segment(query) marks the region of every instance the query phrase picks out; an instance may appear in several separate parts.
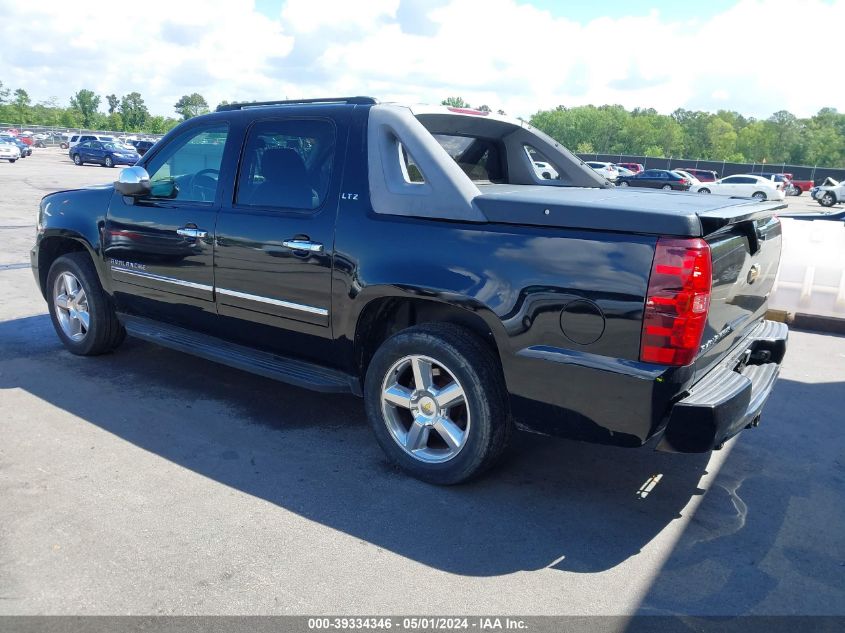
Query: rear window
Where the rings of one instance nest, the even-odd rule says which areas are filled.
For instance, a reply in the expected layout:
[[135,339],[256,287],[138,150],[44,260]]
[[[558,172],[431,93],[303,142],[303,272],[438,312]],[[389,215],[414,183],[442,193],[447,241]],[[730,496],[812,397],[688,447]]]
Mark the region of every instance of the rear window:
[[442,134],[434,134],[434,137],[471,180],[478,182],[504,182],[506,177],[503,165],[503,152],[496,141],[479,137]]

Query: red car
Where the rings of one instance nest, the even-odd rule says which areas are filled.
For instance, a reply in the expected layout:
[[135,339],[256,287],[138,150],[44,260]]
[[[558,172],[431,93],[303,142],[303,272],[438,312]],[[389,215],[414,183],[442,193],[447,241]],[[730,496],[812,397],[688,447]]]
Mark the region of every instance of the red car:
[[676,167],[673,169],[680,169],[692,175],[701,182],[713,182],[719,179],[719,175],[716,171],[685,167]]
[[639,163],[615,163],[619,166],[629,170],[635,173],[638,173],[644,171],[644,165]]
[[794,179],[793,174],[789,173],[782,174],[787,177],[790,181],[796,191],[794,195],[801,195],[802,192],[808,191],[815,186],[813,180],[798,180]]

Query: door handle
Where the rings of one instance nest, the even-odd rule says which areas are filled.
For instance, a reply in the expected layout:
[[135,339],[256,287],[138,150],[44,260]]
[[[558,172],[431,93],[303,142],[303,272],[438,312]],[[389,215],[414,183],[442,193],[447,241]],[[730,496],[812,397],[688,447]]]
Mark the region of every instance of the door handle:
[[206,238],[208,234],[207,231],[203,230],[193,227],[184,227],[176,230],[177,235],[198,239]]
[[304,240],[292,239],[294,240],[286,240],[282,242],[283,246],[298,251],[304,251],[316,253],[319,253],[323,251],[323,244]]

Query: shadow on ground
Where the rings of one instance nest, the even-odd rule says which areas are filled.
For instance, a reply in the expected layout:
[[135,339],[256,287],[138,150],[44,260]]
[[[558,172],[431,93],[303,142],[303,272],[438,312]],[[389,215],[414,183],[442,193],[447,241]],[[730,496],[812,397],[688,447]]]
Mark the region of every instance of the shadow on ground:
[[[845,381],[808,383],[781,378],[767,403],[760,429],[742,435],[725,461],[643,601],[640,612],[648,614],[733,615],[740,614],[845,615],[845,429]],[[716,621],[713,627],[700,630],[720,630]],[[843,338],[828,335],[827,342]],[[841,346],[829,348],[833,355]]]
[[[506,462],[482,481],[460,487],[437,488],[409,479],[387,463],[366,425],[361,401],[350,396],[328,396],[291,387],[131,339],[115,354],[97,358],[77,358],[60,347],[47,315],[0,322],[0,389],[18,388],[134,444],[214,480],[421,563],[457,574],[487,576],[548,567],[577,572],[595,572],[610,568],[635,555],[677,516],[693,495],[702,494],[697,485],[707,464],[707,456],[682,456],[587,445],[534,436],[518,436]],[[644,499],[636,493],[653,474],[663,474],[660,485]]]

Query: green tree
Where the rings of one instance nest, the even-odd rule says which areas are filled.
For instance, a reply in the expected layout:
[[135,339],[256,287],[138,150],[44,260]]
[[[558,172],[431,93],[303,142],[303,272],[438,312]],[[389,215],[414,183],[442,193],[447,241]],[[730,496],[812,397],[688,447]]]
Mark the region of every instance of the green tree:
[[133,92],[123,96],[119,107],[119,111],[124,123],[124,130],[141,131],[144,127],[149,117],[149,112],[139,92]]
[[454,107],[461,108],[470,108],[469,103],[465,102],[462,97],[448,97],[441,101],[441,105]]
[[183,95],[174,105],[174,109],[183,116],[183,120],[187,120],[193,117],[209,112],[209,107],[205,98],[197,92],[190,95]]
[[3,81],[0,81],[0,105],[6,103],[10,93],[9,89],[4,87]]
[[706,127],[707,141],[709,147],[705,157],[712,160],[724,160],[730,155],[736,152],[737,135],[731,124],[718,117],[712,117]]
[[19,88],[14,91],[14,103],[16,111],[18,115],[18,119],[22,125],[26,123],[27,115],[31,101],[27,91],[21,88]]
[[119,98],[114,94],[106,95],[106,99],[108,104],[108,114],[113,114],[117,111],[120,104]]
[[92,128],[95,124],[96,114],[100,104],[100,97],[90,90],[86,89],[81,89],[71,98],[70,103],[71,109],[75,110],[79,113],[79,117],[83,126],[87,128]]

